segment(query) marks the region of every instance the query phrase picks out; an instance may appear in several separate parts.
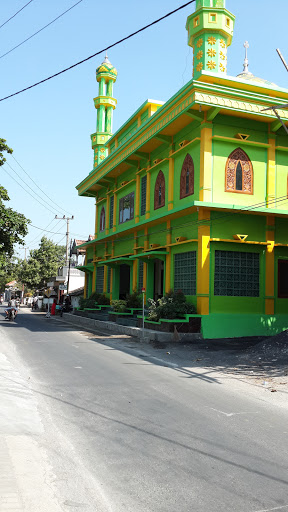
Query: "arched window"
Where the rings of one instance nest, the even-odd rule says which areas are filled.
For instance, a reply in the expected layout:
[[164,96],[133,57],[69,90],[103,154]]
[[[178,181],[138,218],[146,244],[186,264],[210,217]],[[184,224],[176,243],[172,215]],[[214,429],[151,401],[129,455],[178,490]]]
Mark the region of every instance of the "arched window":
[[253,169],[252,164],[247,154],[246,154],[242,149],[238,148],[232,152],[228,158],[226,165],[225,176],[225,191],[230,192],[236,192],[249,194],[253,194]]
[[165,204],[165,178],[163,172],[160,170],[157,177],[155,185],[154,200],[154,209],[157,209],[164,206]]
[[184,160],[182,167],[180,179],[180,199],[181,199],[190,195],[194,194],[194,164],[192,158],[189,153],[187,154]]
[[103,232],[105,229],[105,209],[106,208],[102,207],[100,217],[100,232]]

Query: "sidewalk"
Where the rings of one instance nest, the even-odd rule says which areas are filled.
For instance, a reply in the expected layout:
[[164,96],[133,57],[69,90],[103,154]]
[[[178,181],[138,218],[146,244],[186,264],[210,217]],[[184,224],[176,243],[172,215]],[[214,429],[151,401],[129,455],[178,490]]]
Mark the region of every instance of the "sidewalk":
[[1,405],[0,426],[0,512],[63,512],[62,508],[55,502],[52,483],[52,474],[47,461],[45,451],[41,445],[42,437],[44,431],[38,409],[37,401],[33,393],[29,388],[29,378],[9,343],[9,339],[0,323],[1,352],[0,357],[0,401]]

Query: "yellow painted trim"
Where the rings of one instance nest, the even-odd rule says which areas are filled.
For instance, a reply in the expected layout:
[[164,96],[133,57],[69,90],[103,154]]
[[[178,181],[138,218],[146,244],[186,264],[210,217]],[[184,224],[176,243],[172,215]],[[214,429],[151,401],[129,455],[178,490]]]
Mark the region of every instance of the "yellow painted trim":
[[214,140],[224,141],[233,143],[238,144],[246,145],[251,146],[257,146],[266,148],[270,147],[268,143],[263,143],[254,141],[246,140],[239,139],[235,137],[227,137],[219,135],[215,135],[211,138]]
[[[275,227],[275,218],[268,215],[266,219],[267,227],[271,225],[272,230],[266,229],[266,241],[267,243],[265,259],[265,297],[274,297],[275,287],[275,281],[274,283],[275,276],[274,267],[275,253],[274,249],[275,241],[275,232],[273,228]],[[274,314],[275,307],[274,306],[274,299],[270,298],[265,298],[265,313],[270,315]]]
[[211,128],[206,125],[201,131],[200,152],[200,184],[199,197],[200,201],[211,202],[212,188],[212,123]]
[[150,204],[151,186],[151,174],[149,173],[147,173],[147,179],[146,196],[146,211],[145,218],[148,219],[150,218]]
[[163,166],[163,163],[169,160],[170,159],[166,157],[166,158],[161,159],[158,163],[152,165],[148,168],[147,169],[146,171],[147,175],[151,170],[153,170],[158,167]]
[[171,222],[169,219],[167,222],[167,230],[166,241],[168,253],[166,256],[165,280],[165,292],[168,293],[171,288],[171,248],[170,246],[172,238],[171,229]]
[[205,222],[210,220],[210,210],[202,208],[199,208],[198,220],[204,222],[198,226],[198,253],[197,276],[197,310],[199,314],[205,315],[209,315],[209,294],[210,272],[210,225]]
[[182,151],[187,151],[187,147],[188,147],[197,142],[200,142],[201,140],[201,138],[199,137],[197,137],[195,138],[183,146],[173,152],[170,153],[170,156],[173,156]]
[[174,158],[170,156],[169,161],[169,169],[168,188],[168,210],[172,210],[174,205]]
[[106,214],[105,221],[105,234],[108,235],[109,233],[109,213],[110,207],[109,209],[110,203],[110,198],[107,194],[106,205],[106,209],[105,216]]
[[276,190],[276,153],[275,146],[276,146],[274,138],[270,138],[269,141],[268,155],[267,174],[267,193],[266,204],[267,208],[275,208],[276,206],[275,202]]
[[225,242],[243,244],[248,244],[263,245],[267,246],[267,242],[252,241],[246,240],[225,239],[219,238],[210,238],[210,242]]
[[135,177],[134,179],[131,180],[118,188],[119,189],[114,190],[114,193],[117,193],[118,192],[132,183],[136,181]]
[[144,251],[147,251],[149,248],[149,239],[148,228],[149,227],[145,226],[144,231]]
[[137,175],[136,178],[136,189],[135,208],[135,223],[137,223],[139,222],[140,208],[140,175]]
[[[116,230],[116,221],[117,205],[117,195],[118,194],[114,193],[114,199],[113,216],[113,232],[117,231]],[[112,252],[114,249],[114,247],[112,247]]]
[[96,202],[95,207],[95,239],[97,239],[98,231],[98,206]]

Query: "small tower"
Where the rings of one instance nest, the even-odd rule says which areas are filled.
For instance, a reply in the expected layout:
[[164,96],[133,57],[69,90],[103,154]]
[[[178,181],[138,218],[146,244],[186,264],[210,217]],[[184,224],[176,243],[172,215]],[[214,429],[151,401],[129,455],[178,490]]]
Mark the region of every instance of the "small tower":
[[211,71],[217,73],[226,74],[227,68],[227,48],[232,41],[235,16],[228,11],[225,7],[225,0],[196,0],[196,11],[187,18],[186,28],[188,32],[188,45],[192,47],[194,52],[193,65],[193,78],[197,79],[201,75],[203,71],[210,73]]
[[94,169],[107,155],[107,148],[104,146],[112,134],[112,129],[113,111],[116,107],[117,101],[113,96],[113,84],[117,78],[117,69],[110,63],[106,53],[106,56],[103,62],[96,70],[96,79],[99,84],[99,95],[94,100],[94,104],[97,111],[97,124],[96,133],[91,135],[92,143],[92,148],[94,151]]

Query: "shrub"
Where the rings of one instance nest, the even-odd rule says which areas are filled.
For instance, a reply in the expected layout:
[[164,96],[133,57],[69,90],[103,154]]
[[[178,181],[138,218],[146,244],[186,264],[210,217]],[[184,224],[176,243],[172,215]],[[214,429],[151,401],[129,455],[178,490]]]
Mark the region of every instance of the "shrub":
[[80,309],[83,309],[88,306],[86,306],[87,302],[87,299],[86,299],[82,297],[80,297],[79,301],[79,305]]
[[114,312],[122,313],[126,311],[127,305],[127,301],[123,300],[112,300],[111,304]]
[[186,298],[182,291],[175,292],[171,290],[164,296],[156,301],[149,299],[150,306],[149,307],[148,319],[153,321],[157,321],[161,318],[168,319],[175,319],[184,317],[185,314],[192,314],[196,312],[195,306],[192,304],[187,302]]
[[97,303],[99,305],[110,305],[110,298],[108,297],[104,294],[98,294]]
[[133,293],[129,294],[126,296],[127,306],[129,308],[141,308],[142,302],[142,298],[140,294],[136,291],[133,291]]

